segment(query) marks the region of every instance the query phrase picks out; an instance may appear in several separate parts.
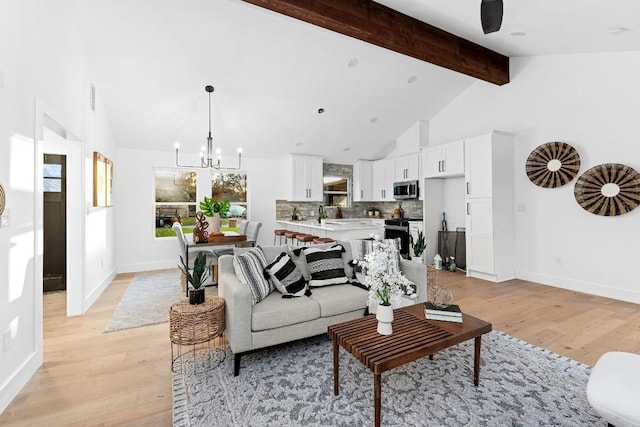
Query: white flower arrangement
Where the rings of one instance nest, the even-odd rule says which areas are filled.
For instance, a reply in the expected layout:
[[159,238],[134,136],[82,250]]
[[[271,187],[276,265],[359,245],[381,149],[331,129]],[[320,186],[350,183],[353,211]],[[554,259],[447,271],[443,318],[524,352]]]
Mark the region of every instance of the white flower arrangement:
[[397,257],[395,243],[391,240],[381,240],[379,235],[372,235],[373,241],[373,251],[366,255],[364,261],[357,262],[366,272],[364,279],[364,284],[369,287],[369,306],[373,303],[389,306],[394,301],[404,294],[412,294],[414,289],[410,286],[411,282],[399,271],[394,258]]

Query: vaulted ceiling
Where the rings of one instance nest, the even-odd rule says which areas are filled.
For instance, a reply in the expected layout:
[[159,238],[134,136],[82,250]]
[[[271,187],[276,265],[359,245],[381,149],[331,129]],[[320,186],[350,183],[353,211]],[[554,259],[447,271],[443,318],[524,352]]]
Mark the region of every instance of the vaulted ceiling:
[[[195,155],[206,140],[208,120],[206,84],[216,87],[212,97],[212,131],[215,145],[230,155],[240,145],[248,157],[278,158],[292,152],[321,155],[333,162],[348,163],[360,158],[379,158],[393,149],[394,140],[418,120],[428,120],[477,80],[470,77],[237,0],[80,0],[75,2],[80,33],[86,41],[86,53],[96,67],[96,86],[118,146],[154,150],[171,150],[175,141]],[[538,0],[530,3],[505,0],[503,28],[497,33],[482,35],[479,19],[479,0],[381,0],[377,2],[508,56],[519,56],[628,50],[640,50],[640,2],[632,0]]]

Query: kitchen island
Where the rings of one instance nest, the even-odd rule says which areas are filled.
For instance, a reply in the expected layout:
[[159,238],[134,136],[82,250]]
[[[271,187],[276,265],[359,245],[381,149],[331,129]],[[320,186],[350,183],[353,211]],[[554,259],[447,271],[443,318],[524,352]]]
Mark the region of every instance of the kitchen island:
[[323,226],[315,220],[300,221],[282,220],[277,220],[277,223],[282,225],[285,229],[311,234],[320,237],[327,237],[336,240],[342,240],[363,239],[371,237],[372,233],[380,236],[384,236],[384,219],[375,219],[364,218],[360,219],[327,219]]

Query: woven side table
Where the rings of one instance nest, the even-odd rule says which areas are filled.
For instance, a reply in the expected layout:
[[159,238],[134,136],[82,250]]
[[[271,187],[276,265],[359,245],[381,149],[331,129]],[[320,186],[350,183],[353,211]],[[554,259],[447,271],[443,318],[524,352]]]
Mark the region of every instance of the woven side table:
[[[182,346],[193,346],[194,366],[195,366],[195,345],[207,343],[207,348],[211,348],[209,344],[214,339],[223,336],[225,328],[225,302],[223,298],[218,296],[207,296],[203,304],[193,305],[186,299],[174,304],[170,308],[170,336],[171,346],[172,370],[174,361],[180,358],[183,363],[183,357]],[[174,345],[177,345],[177,355],[174,359]],[[220,339],[220,346],[222,346],[222,339]]]

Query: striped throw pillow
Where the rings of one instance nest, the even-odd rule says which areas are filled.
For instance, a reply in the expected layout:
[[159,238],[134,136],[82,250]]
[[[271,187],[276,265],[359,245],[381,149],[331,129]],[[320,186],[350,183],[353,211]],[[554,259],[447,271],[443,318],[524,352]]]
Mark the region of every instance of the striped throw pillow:
[[283,294],[283,297],[290,296],[297,297],[304,296],[307,290],[307,283],[302,274],[288,254],[283,252],[276,258],[274,262],[266,266],[264,270],[268,275],[278,291]]
[[268,280],[264,276],[264,269],[267,263],[264,253],[260,247],[256,247],[234,257],[234,269],[241,283],[248,285],[252,293],[254,305],[267,297],[274,289]]
[[311,278],[309,282],[309,287],[318,287],[339,284],[349,283],[345,273],[344,266],[342,259],[342,253],[344,250],[341,245],[337,245],[327,249],[322,249],[311,247],[305,248],[304,252],[309,270]]

